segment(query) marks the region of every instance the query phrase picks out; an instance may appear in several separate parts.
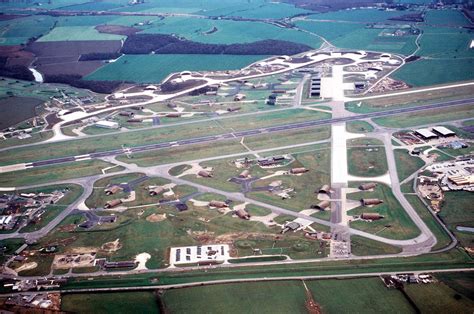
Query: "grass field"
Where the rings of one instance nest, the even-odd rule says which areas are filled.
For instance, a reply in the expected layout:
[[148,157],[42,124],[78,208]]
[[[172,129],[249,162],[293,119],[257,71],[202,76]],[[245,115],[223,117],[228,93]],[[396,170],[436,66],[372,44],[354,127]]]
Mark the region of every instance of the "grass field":
[[425,18],[425,23],[430,24],[446,25],[455,26],[465,26],[470,24],[467,18],[463,15],[461,11],[448,9],[446,10],[427,10]]
[[474,301],[474,272],[452,272],[450,273],[441,273],[436,275],[437,278],[459,293],[464,295]]
[[29,39],[38,37],[42,35],[47,33],[54,24],[54,18],[44,15],[36,15],[22,18],[4,21],[0,21],[0,45],[17,45],[26,44]]
[[[456,87],[452,88],[435,90],[428,92],[422,92],[411,94],[391,96],[370,100],[346,102],[345,107],[348,111],[359,113],[364,113],[389,110],[408,107],[414,107],[420,105],[445,101],[467,98],[471,96],[474,90],[473,86],[466,86],[464,87]],[[434,86],[437,87],[441,87],[447,84]]]
[[[320,38],[316,36],[296,30],[277,27],[266,23],[246,21],[216,20],[188,17],[168,17],[163,20],[156,23],[151,27],[145,30],[144,33],[153,33],[176,34],[189,40],[206,43],[219,44],[246,43],[269,39],[282,40],[304,44],[314,48],[318,48],[322,42]],[[214,27],[218,30],[210,34],[206,32],[213,29]],[[245,32],[241,31],[245,28]]]
[[420,199],[415,195],[405,195],[406,199],[408,200],[422,220],[423,220],[428,227],[435,236],[437,240],[437,244],[431,249],[433,250],[442,249],[451,243],[451,239],[449,236],[439,223],[434,219],[432,215]]
[[473,233],[457,231],[456,226],[461,226],[474,227],[474,213],[472,210],[472,205],[474,202],[474,195],[472,192],[462,191],[452,191],[445,193],[445,201],[442,206],[439,216],[443,219],[444,223],[447,225],[451,232],[453,232],[460,242],[461,245],[467,247],[471,247],[474,240],[474,235]]
[[119,35],[100,33],[92,26],[66,26],[62,27],[56,27],[46,35],[40,38],[37,42],[63,41],[73,41],[96,40],[120,40],[125,39],[125,36]]
[[448,286],[443,283],[434,283],[432,284],[424,285],[420,284],[416,285],[408,285],[405,287],[405,291],[408,295],[415,303],[422,313],[440,313],[444,312],[463,313],[472,313],[472,309],[474,308],[474,302],[466,298],[464,298]]
[[456,106],[455,109],[451,108],[443,108],[415,113],[396,115],[398,116],[377,118],[373,119],[374,122],[385,127],[404,128],[427,124],[443,122],[462,119],[474,115],[474,106],[470,105],[464,105],[462,106]]
[[307,19],[314,20],[333,20],[351,22],[357,22],[370,23],[383,22],[392,17],[399,16],[399,12],[393,11],[388,11],[373,9],[357,9],[355,10],[343,10],[316,14],[307,16]]
[[368,133],[373,131],[375,129],[374,128],[370,123],[363,121],[349,121],[351,122],[346,123],[346,129],[348,132],[355,133]]
[[351,175],[367,177],[378,176],[385,174],[388,170],[387,161],[384,147],[351,147],[347,149],[348,159],[348,171]]
[[393,254],[397,254],[403,251],[401,248],[390,245],[380,242],[368,239],[360,236],[352,235],[351,238],[351,253],[357,256],[382,255]]
[[[353,200],[358,200],[362,198],[377,198],[384,201],[384,203],[373,207],[368,207],[360,206],[352,210],[348,211],[348,215],[359,215],[363,213],[378,213],[385,217],[384,218],[376,221],[369,222],[360,220],[351,222],[350,226],[354,228],[384,237],[395,239],[410,239],[416,237],[420,232],[417,227],[394,196],[389,186],[379,184],[372,192],[359,192],[348,194],[347,197]],[[387,228],[388,224],[391,226]],[[357,186],[359,185],[351,184]]]
[[305,308],[305,291],[301,282],[295,281],[286,281],[284,282],[265,282],[238,284],[229,284],[171,290],[165,291],[163,298],[166,308],[175,313],[286,313],[306,313]]
[[395,159],[397,167],[397,172],[399,180],[402,181],[418,170],[425,165],[424,161],[420,158],[409,154],[408,150],[402,149],[395,149],[394,151]]
[[[470,58],[468,59],[423,59],[408,63],[391,75],[394,79],[401,80],[415,87],[427,86],[446,83],[450,83],[458,81],[470,80],[474,79],[474,73],[471,71],[466,71],[466,69],[474,67],[474,59]],[[446,68],[450,68],[450,72],[446,72]]]
[[202,71],[233,70],[240,69],[250,64],[266,57],[261,55],[256,56],[252,55],[201,55],[197,54],[193,55],[165,54],[167,55],[129,55],[123,56],[115,62],[105,65],[86,77],[87,80],[108,80],[123,81],[141,83],[159,83],[170,74],[176,72],[180,72],[185,70],[192,71]]
[[66,294],[62,296],[61,305],[61,311],[76,313],[125,313],[137,312],[140,313],[159,313],[158,303],[156,297],[153,292],[147,292],[142,291],[138,292],[100,293],[76,294]]
[[[90,160],[84,161],[35,168],[5,173],[0,175],[0,185],[5,187],[24,186],[36,184],[39,184],[88,176],[102,174],[101,170],[112,165],[112,164],[99,160]],[[116,167],[108,171],[111,172],[123,170],[123,167]]]

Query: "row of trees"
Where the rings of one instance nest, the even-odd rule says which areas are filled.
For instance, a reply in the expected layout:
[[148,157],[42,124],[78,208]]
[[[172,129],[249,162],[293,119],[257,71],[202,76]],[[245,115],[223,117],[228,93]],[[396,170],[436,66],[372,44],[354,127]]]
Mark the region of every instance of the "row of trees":
[[45,76],[45,82],[52,83],[61,83],[70,85],[79,88],[83,88],[91,90],[95,92],[100,93],[108,94],[112,93],[116,90],[122,85],[122,81],[96,81],[82,80],[80,75],[64,75],[60,74],[58,75],[49,75]]
[[159,54],[218,54],[241,55],[290,55],[300,53],[306,51],[313,49],[306,45],[286,41],[276,40],[263,40],[250,43],[232,44],[228,45],[224,44],[208,44],[181,39],[170,35],[154,34],[137,34],[128,37],[122,49],[122,53],[129,54],[148,54],[153,52]]

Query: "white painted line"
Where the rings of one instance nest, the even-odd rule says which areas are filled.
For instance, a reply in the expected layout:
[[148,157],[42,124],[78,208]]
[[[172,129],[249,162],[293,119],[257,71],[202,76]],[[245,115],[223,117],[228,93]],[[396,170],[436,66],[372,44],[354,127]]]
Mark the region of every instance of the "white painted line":
[[80,155],[74,157],[77,159],[82,159],[80,158],[90,157],[90,154],[83,154],[85,155]]

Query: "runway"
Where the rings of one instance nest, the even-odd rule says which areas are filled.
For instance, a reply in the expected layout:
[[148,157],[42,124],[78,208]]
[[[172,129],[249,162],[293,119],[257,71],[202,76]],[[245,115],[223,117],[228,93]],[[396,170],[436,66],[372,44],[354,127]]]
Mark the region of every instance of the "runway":
[[26,163],[26,168],[38,167],[91,159],[143,152],[172,147],[176,147],[202,143],[208,143],[228,139],[244,137],[268,133],[299,129],[318,126],[330,125],[334,123],[345,122],[370,118],[384,117],[406,113],[418,112],[440,108],[464,105],[474,103],[474,98],[467,98],[469,99],[456,100],[413,107],[390,110],[363,114],[353,116],[330,119],[317,120],[295,123],[291,123],[277,126],[248,130],[221,134],[219,135],[199,137],[182,140],[167,142],[113,150],[82,155],[78,156],[64,157],[28,163]]

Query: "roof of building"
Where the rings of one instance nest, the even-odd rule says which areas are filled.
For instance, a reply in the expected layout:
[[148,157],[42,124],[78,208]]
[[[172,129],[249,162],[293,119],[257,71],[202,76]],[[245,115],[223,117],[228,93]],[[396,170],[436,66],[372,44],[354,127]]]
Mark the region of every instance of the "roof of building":
[[437,135],[428,129],[424,128],[423,129],[419,129],[415,130],[416,133],[424,137],[425,138],[430,138],[437,137]]
[[99,121],[98,120],[95,124],[100,126],[113,127],[111,128],[115,127],[118,127],[118,123],[116,122],[109,121],[103,120]]
[[454,132],[447,128],[443,126],[435,126],[437,127],[433,127],[433,131],[438,133],[444,136],[451,135],[455,135],[455,132]]

